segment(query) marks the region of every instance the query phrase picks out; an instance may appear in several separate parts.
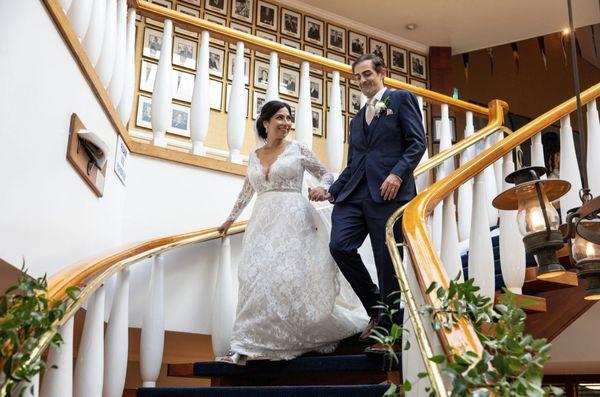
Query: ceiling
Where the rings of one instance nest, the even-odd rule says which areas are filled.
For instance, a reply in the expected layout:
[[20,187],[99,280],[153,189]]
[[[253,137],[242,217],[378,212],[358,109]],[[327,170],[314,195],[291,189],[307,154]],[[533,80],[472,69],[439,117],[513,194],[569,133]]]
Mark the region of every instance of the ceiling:
[[[539,36],[560,31],[568,26],[567,0],[374,0],[293,0],[294,5],[314,11],[320,9],[325,11],[328,17],[334,15],[373,27],[377,30],[427,46],[443,46],[452,47],[453,53],[458,54]],[[573,0],[574,19],[576,27],[596,24],[600,22],[600,0]],[[415,30],[409,31],[405,26],[412,23],[418,26]]]

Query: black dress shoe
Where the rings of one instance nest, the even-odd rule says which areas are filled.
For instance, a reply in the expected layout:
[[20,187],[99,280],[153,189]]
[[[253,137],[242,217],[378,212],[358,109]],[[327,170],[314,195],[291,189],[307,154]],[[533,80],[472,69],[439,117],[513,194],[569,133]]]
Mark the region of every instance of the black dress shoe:
[[362,332],[359,337],[359,341],[364,341],[368,340],[370,336],[373,332],[377,325],[377,317],[371,317],[371,318],[367,326]]

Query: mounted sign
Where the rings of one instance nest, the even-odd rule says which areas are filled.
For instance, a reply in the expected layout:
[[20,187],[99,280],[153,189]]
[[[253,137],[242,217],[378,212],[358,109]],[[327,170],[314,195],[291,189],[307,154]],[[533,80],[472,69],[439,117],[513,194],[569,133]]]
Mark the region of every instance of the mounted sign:
[[127,174],[126,167],[130,152],[125,143],[120,135],[118,135],[114,169],[115,172],[123,184],[126,185]]

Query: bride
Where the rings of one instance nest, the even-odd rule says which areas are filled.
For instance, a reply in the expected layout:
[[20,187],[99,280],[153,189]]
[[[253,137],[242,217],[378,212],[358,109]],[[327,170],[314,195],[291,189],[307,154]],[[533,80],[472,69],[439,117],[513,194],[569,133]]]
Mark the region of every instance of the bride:
[[231,352],[217,360],[239,364],[247,358],[288,360],[310,351],[328,353],[334,351],[338,341],[362,331],[367,325],[369,319],[360,302],[330,256],[328,247],[329,235],[328,228],[312,205],[300,194],[305,170],[318,179],[324,188],[328,188],[333,179],[312,151],[299,142],[284,140],[291,128],[291,110],[288,104],[280,101],[270,101],[263,106],[256,125],[259,136],[266,141],[265,145],[250,154],[246,177],[241,191],[230,215],[218,230],[224,235],[256,192],[257,198],[245,234],[241,258],[238,268],[239,289],[237,313],[231,340]]

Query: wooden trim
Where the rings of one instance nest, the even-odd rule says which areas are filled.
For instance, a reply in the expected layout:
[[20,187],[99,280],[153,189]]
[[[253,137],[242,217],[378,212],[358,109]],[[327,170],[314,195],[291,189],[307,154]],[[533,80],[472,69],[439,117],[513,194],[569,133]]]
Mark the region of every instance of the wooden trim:
[[[547,309],[546,300],[545,298],[537,296],[514,294],[515,302],[516,306],[522,309],[526,312],[530,313],[537,312],[546,312]],[[500,303],[503,296],[507,295],[503,293],[498,293],[495,297],[495,303]]]
[[547,291],[566,288],[577,287],[579,283],[576,273],[569,271],[556,277],[544,279],[537,279],[537,267],[526,267],[525,284],[525,288],[537,291]]

